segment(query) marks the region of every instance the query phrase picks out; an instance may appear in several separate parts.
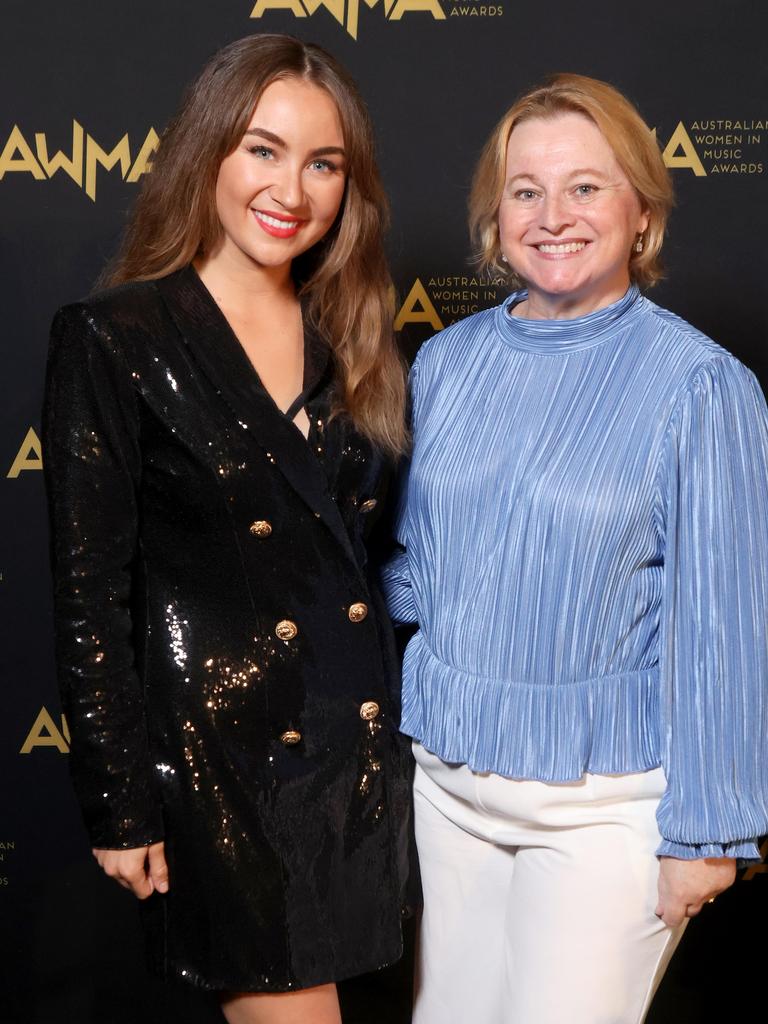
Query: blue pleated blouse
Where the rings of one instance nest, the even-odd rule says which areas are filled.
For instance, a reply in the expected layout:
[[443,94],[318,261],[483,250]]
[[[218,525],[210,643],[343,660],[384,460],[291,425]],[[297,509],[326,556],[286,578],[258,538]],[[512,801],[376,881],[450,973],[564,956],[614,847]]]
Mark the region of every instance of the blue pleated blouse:
[[660,854],[688,858],[725,855],[757,860],[756,838],[768,829],[768,411],[758,383],[740,361],[681,319],[651,303],[634,286],[615,304],[578,319],[549,321],[517,319],[508,311],[525,293],[443,330],[421,348],[411,372],[414,446],[399,515],[398,540],[403,549],[384,570],[384,587],[393,618],[420,626],[406,649],[401,729],[443,759],[514,778],[565,782],[589,773],[627,773],[663,766],[668,786],[659,806]]

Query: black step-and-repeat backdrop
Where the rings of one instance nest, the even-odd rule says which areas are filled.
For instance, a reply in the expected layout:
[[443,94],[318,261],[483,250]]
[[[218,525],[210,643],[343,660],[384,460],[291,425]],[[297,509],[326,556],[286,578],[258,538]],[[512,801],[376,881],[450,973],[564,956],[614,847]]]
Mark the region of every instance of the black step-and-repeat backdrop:
[[[0,364],[0,599],[2,603],[0,761],[0,1022],[114,1024],[143,1021],[217,1021],[215,1005],[191,992],[163,990],[145,976],[133,898],[98,876],[67,778],[68,731],[55,692],[38,413],[49,323],[56,306],[87,293],[114,244],[183,86],[220,45],[254,31],[287,31],[329,47],[357,77],[377,125],[379,156],[394,211],[389,251],[399,292],[398,325],[409,357],[434,330],[502,299],[503,282],[475,275],[468,260],[465,207],[472,167],[486,134],[517,92],[552,71],[569,70],[609,79],[634,99],[655,131],[678,190],[667,252],[668,278],[653,295],[731,349],[768,384],[765,247],[768,236],[768,63],[765,55],[768,9],[752,0],[649,0],[645,4],[524,0],[198,0],[74,0],[4,0],[0,13],[0,265],[2,360]],[[764,980],[768,865],[752,868],[691,926],[651,1013],[652,1024],[700,1024],[755,1002],[758,1020],[768,1009]],[[359,983],[350,1020],[407,1021],[407,968]]]

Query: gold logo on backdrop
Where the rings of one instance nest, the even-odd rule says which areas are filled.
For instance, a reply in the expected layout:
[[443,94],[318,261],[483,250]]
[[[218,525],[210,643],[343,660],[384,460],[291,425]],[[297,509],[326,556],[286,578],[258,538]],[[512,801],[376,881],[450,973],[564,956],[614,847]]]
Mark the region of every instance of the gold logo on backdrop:
[[506,294],[506,282],[503,277],[491,278],[463,274],[428,277],[426,287],[417,276],[395,318],[395,330],[401,330],[406,324],[427,323],[436,331],[454,322],[480,310],[500,302],[499,290]]
[[397,314],[394,324],[394,329],[399,332],[406,323],[429,323],[436,331],[441,330],[444,326],[420,279],[416,279]]
[[61,171],[71,178],[78,187],[82,188],[92,201],[96,201],[97,175],[99,167],[108,172],[118,167],[123,180],[134,184],[144,174],[151,170],[151,159],[157,150],[160,140],[154,129],[150,128],[140,147],[136,156],[132,157],[129,137],[127,132],[109,151],[103,147],[73,119],[71,154],[59,150],[50,156],[46,133],[34,133],[34,149],[17,124],[13,127],[0,153],[0,182],[8,173],[25,173],[40,181],[48,180]]
[[35,747],[56,747],[61,754],[69,754],[70,734],[65,716],[62,714],[59,727],[43,705],[26,737],[19,752],[21,754],[30,754]]
[[353,39],[357,39],[361,7],[373,8],[377,6],[383,10],[385,19],[389,21],[400,21],[404,15],[419,12],[430,15],[434,21],[446,21],[445,4],[449,4],[449,17],[483,17],[500,16],[504,11],[500,4],[489,5],[478,0],[413,0],[257,0],[250,14],[250,18],[260,18],[268,11],[288,12],[298,19],[314,15],[321,7],[328,11]]
[[[345,29],[352,38],[357,39],[360,6],[361,0],[257,0],[249,17],[260,18],[268,10],[288,11],[298,18],[302,18],[313,15],[321,7],[325,8]],[[445,20],[445,13],[439,0],[382,0],[386,20],[399,21],[405,13],[417,11],[430,13],[435,20]],[[362,0],[365,7],[374,8],[381,0]]]
[[43,465],[40,439],[34,429],[30,427],[22,442],[11,466],[7,474],[7,478],[17,478],[22,471],[31,470],[41,470]]
[[674,169],[688,169],[697,177],[712,175],[759,174],[765,172],[761,152],[765,140],[764,133],[768,125],[768,121],[751,119],[717,119],[713,120],[694,120],[687,125],[680,120],[662,150],[662,156],[667,167]]
[[478,0],[449,0],[451,6],[450,7],[449,17],[498,17],[503,15],[503,5],[499,4],[487,4]]

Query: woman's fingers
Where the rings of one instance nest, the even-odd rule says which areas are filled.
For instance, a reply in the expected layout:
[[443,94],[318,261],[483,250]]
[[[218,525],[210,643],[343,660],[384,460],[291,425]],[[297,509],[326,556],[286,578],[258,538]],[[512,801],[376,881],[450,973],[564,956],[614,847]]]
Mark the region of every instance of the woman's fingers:
[[[132,891],[137,898],[144,899],[151,895],[154,888],[152,879],[147,870],[148,847],[142,847],[126,850],[116,850],[94,849],[93,853],[103,871],[123,887]],[[159,847],[163,844],[154,844]]]
[[659,895],[656,913],[669,927],[677,927],[686,917],[693,917],[700,913],[705,903],[730,886],[735,878],[735,861],[731,858],[714,858],[683,860],[663,856],[660,860]]
[[167,893],[169,886],[167,865],[164,854],[164,842],[151,845],[148,849],[149,873],[150,879],[154,887],[158,892]]
[[146,871],[145,864],[146,857],[143,862],[137,867],[132,867],[129,871],[125,872],[123,876],[129,887],[136,897],[140,899],[145,899],[150,896],[153,891],[152,881]]
[[659,902],[656,908],[655,913],[668,927],[673,928],[678,927],[686,917],[686,904],[679,899],[675,899],[670,893],[660,897]]

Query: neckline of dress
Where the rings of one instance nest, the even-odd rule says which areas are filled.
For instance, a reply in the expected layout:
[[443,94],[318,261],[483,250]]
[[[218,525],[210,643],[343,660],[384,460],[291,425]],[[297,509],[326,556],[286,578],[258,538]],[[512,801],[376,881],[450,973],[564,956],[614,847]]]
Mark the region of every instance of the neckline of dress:
[[[309,435],[305,436],[295,419],[299,409],[304,407],[319,389],[323,382],[328,368],[329,354],[327,346],[323,346],[321,351],[318,337],[305,318],[305,306],[301,303],[304,340],[302,389],[284,412],[280,407],[272,394],[266,386],[229,321],[210,290],[191,262],[182,271],[218,321],[223,335],[229,344],[230,354],[243,366],[247,366],[247,377],[271,404],[278,415],[284,419],[295,429],[306,443],[311,443]],[[310,436],[312,419],[308,412],[310,423]]]
[[529,319],[513,316],[509,313],[512,307],[525,299],[528,294],[526,290],[515,292],[495,309],[495,320],[497,329],[502,338],[514,348],[546,355],[567,353],[590,348],[610,340],[619,326],[624,327],[627,321],[635,315],[644,300],[636,284],[631,284],[625,294],[614,303],[578,318],[561,320]]

